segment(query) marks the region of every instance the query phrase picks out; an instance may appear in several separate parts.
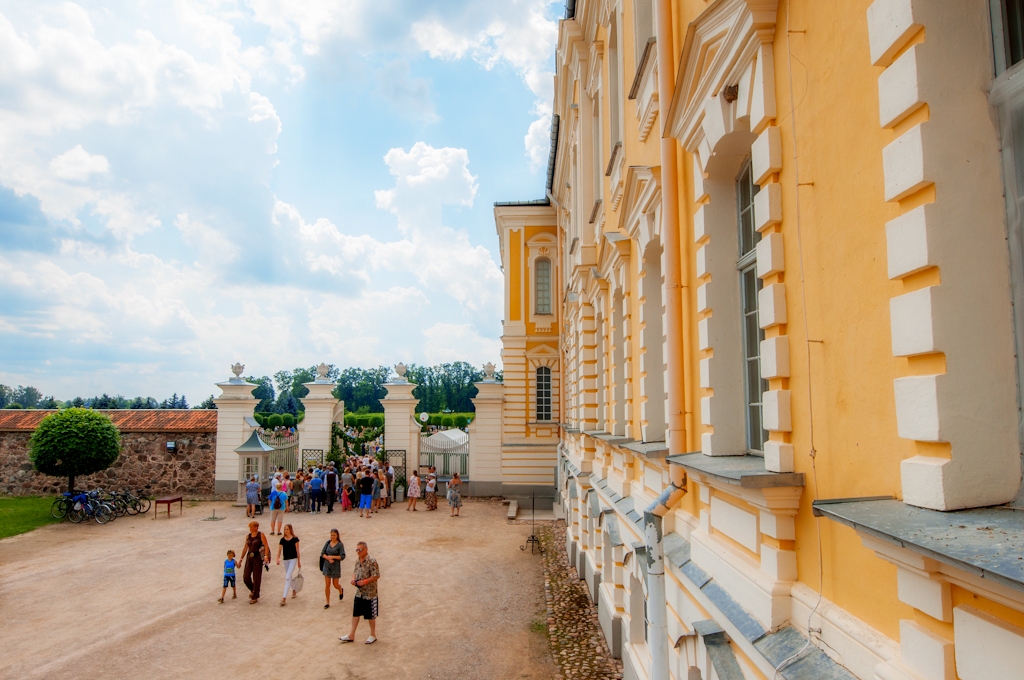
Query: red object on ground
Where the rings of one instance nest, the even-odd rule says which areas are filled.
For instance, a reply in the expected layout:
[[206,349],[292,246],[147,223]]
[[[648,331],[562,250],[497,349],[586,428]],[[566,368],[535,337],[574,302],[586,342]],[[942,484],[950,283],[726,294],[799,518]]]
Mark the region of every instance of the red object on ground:
[[179,515],[182,514],[183,500],[182,496],[177,496],[173,497],[167,497],[154,500],[154,519],[156,519],[159,505],[164,503],[167,507],[167,512],[169,518],[170,516],[170,505],[175,502],[179,502]]

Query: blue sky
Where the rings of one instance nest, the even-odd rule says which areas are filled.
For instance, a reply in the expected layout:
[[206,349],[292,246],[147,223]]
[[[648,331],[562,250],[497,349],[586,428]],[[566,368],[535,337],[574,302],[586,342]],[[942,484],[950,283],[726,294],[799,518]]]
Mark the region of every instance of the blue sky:
[[541,197],[550,118],[551,72],[561,3],[542,0],[174,0],[98,3],[0,1],[0,383],[30,384],[60,399],[104,393],[163,397],[178,391],[198,403],[239,359],[256,375],[324,361],[342,366],[499,360],[502,289],[492,211],[493,201]]

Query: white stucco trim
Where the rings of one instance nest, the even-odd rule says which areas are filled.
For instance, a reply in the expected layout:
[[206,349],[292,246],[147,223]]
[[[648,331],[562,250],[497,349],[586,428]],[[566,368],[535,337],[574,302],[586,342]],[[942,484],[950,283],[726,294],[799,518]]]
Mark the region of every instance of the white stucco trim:
[[886,66],[891,62],[892,58],[914,35],[922,26],[915,18],[912,0],[876,0],[867,10],[870,55],[871,63],[877,66]]
[[954,626],[956,670],[962,680],[988,680],[1019,677],[1024,669],[1024,630],[1006,623],[986,613],[972,607],[961,605],[954,610]]

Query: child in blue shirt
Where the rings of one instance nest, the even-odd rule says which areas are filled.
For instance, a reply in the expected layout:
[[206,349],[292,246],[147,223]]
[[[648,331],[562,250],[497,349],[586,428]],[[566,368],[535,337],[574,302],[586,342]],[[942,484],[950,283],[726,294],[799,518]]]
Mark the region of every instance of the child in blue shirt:
[[232,550],[227,550],[227,558],[224,563],[222,594],[218,602],[223,603],[227,588],[231,586],[233,593],[232,599],[237,599],[236,581],[235,568],[240,565],[240,561],[235,561],[235,552]]

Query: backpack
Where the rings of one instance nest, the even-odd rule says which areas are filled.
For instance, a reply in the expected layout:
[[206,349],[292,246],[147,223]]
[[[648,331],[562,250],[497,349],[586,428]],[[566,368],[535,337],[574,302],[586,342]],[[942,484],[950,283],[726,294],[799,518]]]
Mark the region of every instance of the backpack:
[[284,508],[285,502],[282,498],[286,496],[282,492],[276,491],[271,493],[271,510],[283,510]]

